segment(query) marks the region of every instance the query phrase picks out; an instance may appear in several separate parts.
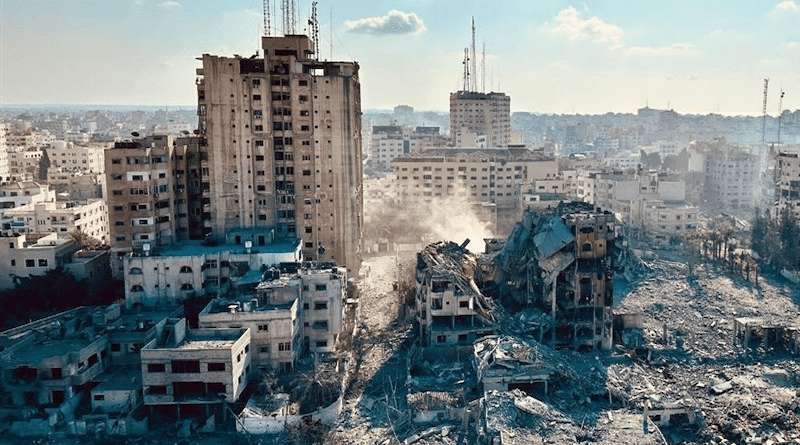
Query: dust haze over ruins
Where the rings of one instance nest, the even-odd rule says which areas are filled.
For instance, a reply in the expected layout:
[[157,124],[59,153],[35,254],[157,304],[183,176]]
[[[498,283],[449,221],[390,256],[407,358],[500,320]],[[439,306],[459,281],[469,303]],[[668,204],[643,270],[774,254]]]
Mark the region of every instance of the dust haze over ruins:
[[[698,114],[654,107],[646,95],[634,112],[552,114],[536,111],[570,74],[585,47],[596,60],[616,59],[634,97],[643,91],[632,65],[649,56],[695,60],[738,34],[718,29],[695,43],[645,44],[625,16],[571,6],[542,15],[535,6],[505,6],[540,16],[538,29],[515,35],[537,57],[548,42],[576,61],[552,60],[531,71],[527,58],[509,57],[493,18],[468,17],[446,38],[437,14],[352,6],[353,16],[327,23],[325,5],[264,1],[262,11],[216,11],[221,21],[260,29],[243,56],[198,36],[191,67],[161,63],[163,72],[189,71],[180,88],[191,88],[192,107],[1,105],[0,120],[0,431],[19,443],[106,443],[111,440],[154,443],[497,444],[537,443],[676,444],[799,443],[800,263],[800,110],[782,109],[800,94],[773,60],[776,74],[752,79],[754,110],[747,115]],[[185,2],[137,2],[123,7],[132,23],[157,11],[152,23],[194,15],[203,24],[213,15]],[[800,4],[785,0],[758,16],[778,31],[800,12]],[[411,46],[417,60],[412,78],[390,74],[396,61],[376,56],[374,47],[400,61]],[[681,69],[652,66],[670,81],[650,81],[672,94],[688,82],[669,80]],[[620,104],[587,95],[588,109],[619,110]],[[15,7],[3,4],[4,29],[18,30]],[[530,73],[524,88],[497,65]],[[419,111],[412,104],[447,102],[448,111]],[[567,109],[576,98],[565,94],[555,109]],[[21,83],[6,71],[2,88]],[[618,89],[618,75],[605,80],[609,92]],[[436,51],[418,51],[429,39],[436,40]],[[219,42],[230,42],[225,25],[218,28]],[[442,66],[453,82],[440,81]]]

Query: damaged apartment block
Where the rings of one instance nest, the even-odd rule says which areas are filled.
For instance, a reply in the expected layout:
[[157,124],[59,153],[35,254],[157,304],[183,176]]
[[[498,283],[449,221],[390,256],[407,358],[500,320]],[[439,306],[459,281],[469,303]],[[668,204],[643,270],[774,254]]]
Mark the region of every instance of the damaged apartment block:
[[470,345],[478,338],[494,333],[494,318],[492,312],[492,302],[482,294],[474,279],[477,268],[476,257],[466,249],[469,239],[460,245],[441,242],[430,245],[417,255],[416,278],[416,310],[420,345],[427,346]]
[[555,348],[569,348],[579,350],[610,349],[612,344],[613,260],[615,234],[614,227],[614,215],[585,203],[562,203],[557,208],[538,211],[528,210],[517,224],[503,247],[495,249],[492,263],[486,269],[492,270],[497,295],[502,296],[510,307],[530,313],[525,326],[526,334]]

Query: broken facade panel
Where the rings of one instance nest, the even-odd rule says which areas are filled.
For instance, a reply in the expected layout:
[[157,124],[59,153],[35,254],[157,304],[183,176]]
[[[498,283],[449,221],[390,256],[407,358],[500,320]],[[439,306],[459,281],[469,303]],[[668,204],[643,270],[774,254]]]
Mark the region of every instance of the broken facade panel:
[[550,318],[550,325],[542,327],[538,338],[557,348],[570,348],[584,350],[610,349],[612,341],[612,323],[613,285],[614,215],[584,203],[566,203],[555,208],[539,211],[529,210],[517,224],[505,245],[494,257],[494,280],[500,294],[511,300],[510,304],[521,308],[536,307]]

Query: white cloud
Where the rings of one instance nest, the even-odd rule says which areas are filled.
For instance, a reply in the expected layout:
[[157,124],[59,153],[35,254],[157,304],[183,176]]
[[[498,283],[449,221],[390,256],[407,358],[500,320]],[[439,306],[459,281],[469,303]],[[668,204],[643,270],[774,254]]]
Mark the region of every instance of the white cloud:
[[798,3],[792,0],[787,0],[777,4],[775,8],[778,10],[783,11],[800,11],[800,3]]
[[557,14],[553,25],[545,24],[546,29],[552,35],[565,37],[571,41],[583,40],[587,39],[599,43],[605,43],[615,47],[621,46],[622,38],[624,33],[621,27],[606,22],[596,16],[585,18],[581,17],[587,10],[579,11],[572,6],[568,6]]
[[172,0],[168,0],[168,1],[163,2],[158,5],[161,8],[168,11],[175,10],[179,9],[181,7],[180,3],[177,2]]
[[377,35],[394,34],[398,35],[407,34],[413,34],[417,35],[426,31],[427,29],[422,19],[416,13],[391,10],[386,15],[374,17],[367,17],[353,21],[346,21],[344,25],[348,32]]
[[134,6],[142,6],[143,4],[143,0],[134,0],[133,3]]
[[656,55],[694,55],[699,52],[693,44],[687,43],[676,43],[668,46],[650,47],[633,46],[628,49],[628,53],[632,55],[641,55],[645,56]]
[[800,49],[800,42],[789,42],[787,43],[786,44],[786,48],[789,50],[793,50]]

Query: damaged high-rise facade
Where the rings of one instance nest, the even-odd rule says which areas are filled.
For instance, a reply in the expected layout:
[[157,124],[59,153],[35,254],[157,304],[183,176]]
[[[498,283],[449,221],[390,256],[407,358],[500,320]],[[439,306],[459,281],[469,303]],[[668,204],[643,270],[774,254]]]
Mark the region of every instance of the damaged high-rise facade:
[[495,294],[503,297],[512,306],[540,311],[539,316],[529,316],[526,328],[533,338],[557,348],[570,348],[580,350],[610,349],[612,343],[613,261],[615,234],[615,220],[613,214],[584,203],[564,203],[557,208],[539,212],[527,211],[503,246],[493,254],[493,283],[497,288]]

